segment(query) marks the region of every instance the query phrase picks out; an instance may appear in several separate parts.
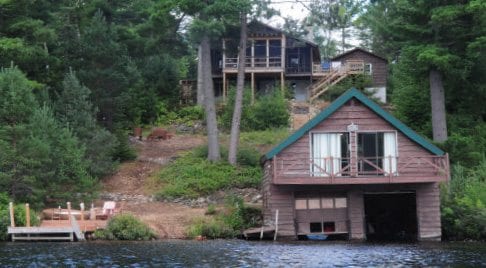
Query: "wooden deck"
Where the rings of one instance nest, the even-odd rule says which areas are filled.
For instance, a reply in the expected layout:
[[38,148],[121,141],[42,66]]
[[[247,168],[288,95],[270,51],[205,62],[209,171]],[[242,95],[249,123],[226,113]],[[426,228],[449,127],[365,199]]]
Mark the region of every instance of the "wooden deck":
[[73,215],[71,220],[44,220],[39,227],[8,227],[8,234],[11,235],[12,241],[72,241],[76,240],[81,241],[85,240],[85,234],[94,232],[98,229],[102,229],[106,227],[107,221],[105,220],[76,220]]
[[[106,227],[107,221],[105,220],[77,220],[79,227],[82,232],[86,232],[88,233],[96,231],[98,229],[103,229]],[[52,227],[59,228],[71,226],[71,224],[69,220],[44,220],[41,224],[40,228],[41,227]]]

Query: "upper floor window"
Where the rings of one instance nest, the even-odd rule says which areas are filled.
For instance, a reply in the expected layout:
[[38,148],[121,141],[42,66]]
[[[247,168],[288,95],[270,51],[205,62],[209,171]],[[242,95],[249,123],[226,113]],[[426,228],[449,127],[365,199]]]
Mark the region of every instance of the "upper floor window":
[[347,175],[349,163],[349,133],[312,133],[312,150],[311,173],[314,176],[325,177],[335,175],[340,176]]
[[361,175],[380,175],[392,173],[395,174],[397,171],[397,151],[396,134],[393,132],[373,132],[371,133],[358,133],[358,173]]

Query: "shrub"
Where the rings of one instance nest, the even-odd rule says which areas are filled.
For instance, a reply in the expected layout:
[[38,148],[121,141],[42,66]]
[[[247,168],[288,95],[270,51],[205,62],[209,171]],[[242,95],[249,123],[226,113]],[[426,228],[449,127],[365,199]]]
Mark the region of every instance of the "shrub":
[[216,206],[213,204],[209,204],[207,208],[207,212],[206,210],[205,215],[215,215],[217,213]]
[[254,121],[252,125],[252,130],[263,130],[271,128],[275,128],[288,127],[290,115],[287,106],[287,102],[279,90],[274,90],[271,94],[264,95],[259,98],[255,104],[254,109]]
[[[10,218],[8,206],[9,201],[8,194],[0,192],[0,242],[8,239],[7,229],[10,225]],[[19,204],[14,206],[14,214],[15,222],[16,226],[25,226],[26,222],[25,205]],[[39,224],[39,220],[35,211],[31,210],[30,216],[30,220],[31,226],[35,226]]]
[[[251,103],[251,95],[250,90],[245,89],[240,127],[240,131],[263,130],[273,128],[285,127],[288,126],[289,118],[290,116],[287,107],[287,102],[280,90],[274,89],[271,93],[259,96],[253,105]],[[219,122],[223,129],[230,130],[234,107],[235,90],[234,89],[229,92],[228,99],[219,118]]]
[[97,230],[95,233],[95,237],[99,239],[112,240],[150,240],[156,237],[155,233],[144,223],[139,220],[130,214],[122,214],[113,217],[108,223],[106,229],[102,230]]
[[129,144],[128,139],[128,135],[119,129],[115,134],[118,142],[114,150],[113,154],[114,158],[120,161],[126,161],[133,160],[137,157],[136,152]]
[[237,236],[244,229],[261,224],[261,210],[246,206],[241,198],[236,196],[228,196],[225,203],[225,208],[223,212],[210,219],[204,218],[199,218],[195,220],[188,230],[188,237],[204,236],[211,239],[218,238],[232,238]]
[[449,185],[444,185],[442,189],[442,224],[444,236],[449,239],[457,239],[461,240],[465,239],[486,240],[486,161],[484,158],[479,165],[471,169],[467,169],[457,164],[453,166],[452,178]]
[[232,238],[236,236],[238,232],[236,232],[228,226],[219,220],[215,218],[208,219],[204,218],[196,218],[188,229],[187,232],[187,237],[194,238],[198,236],[203,236],[211,239],[222,238]]

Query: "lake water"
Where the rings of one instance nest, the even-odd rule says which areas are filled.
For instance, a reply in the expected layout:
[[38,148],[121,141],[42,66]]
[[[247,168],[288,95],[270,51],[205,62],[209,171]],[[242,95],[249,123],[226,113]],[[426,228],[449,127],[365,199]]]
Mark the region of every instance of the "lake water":
[[21,242],[9,243],[0,243],[0,266],[5,267],[138,267],[297,267],[336,267],[417,266],[463,266],[486,267],[486,243],[429,243],[407,244],[381,244],[334,242],[311,242],[307,241],[285,242],[253,242],[237,240],[191,241],[178,241],[128,242],[80,242],[76,243],[52,242],[25,243]]

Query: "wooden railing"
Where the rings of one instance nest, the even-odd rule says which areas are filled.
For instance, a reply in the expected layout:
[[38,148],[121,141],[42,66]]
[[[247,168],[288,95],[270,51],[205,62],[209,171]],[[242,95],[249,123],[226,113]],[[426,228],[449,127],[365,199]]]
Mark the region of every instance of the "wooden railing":
[[[256,68],[260,69],[273,68],[281,68],[282,66],[282,61],[281,57],[247,57],[245,61],[245,67],[248,68]],[[225,61],[224,65],[224,69],[236,70],[238,68],[239,60],[238,58],[226,58]]]
[[399,177],[403,176],[408,177],[443,177],[447,178],[449,173],[448,159],[447,155],[443,156],[425,156],[403,157],[360,157],[355,159],[347,158],[335,158],[331,157],[325,158],[303,158],[299,159],[293,158],[275,157],[274,162],[274,176],[283,179],[287,177],[311,178],[360,177]]
[[329,68],[324,69],[321,64],[313,64],[312,67],[312,71],[313,75],[319,76],[320,75],[325,75],[336,71],[341,73],[354,74],[361,74],[365,72],[364,68],[365,66],[364,61],[356,60],[350,60],[343,63],[345,64],[338,67],[339,68],[334,68],[330,66]]

